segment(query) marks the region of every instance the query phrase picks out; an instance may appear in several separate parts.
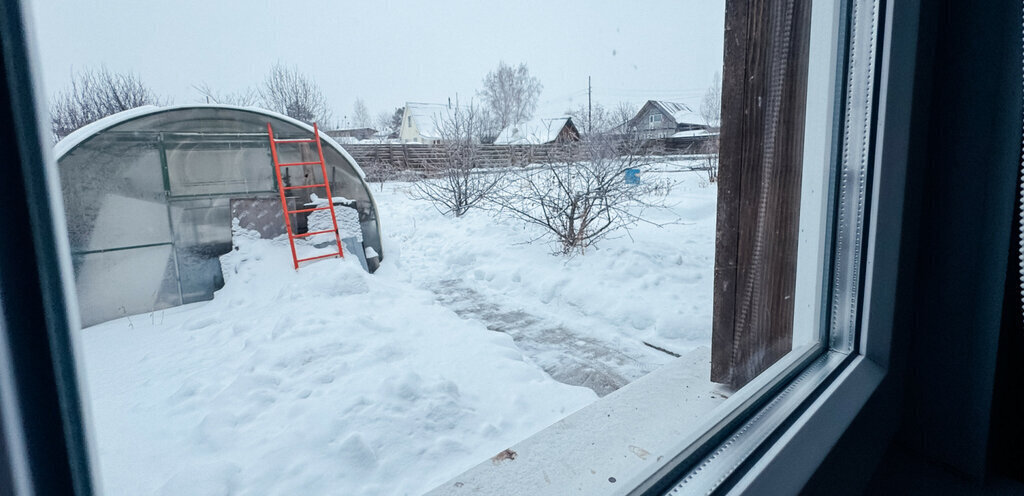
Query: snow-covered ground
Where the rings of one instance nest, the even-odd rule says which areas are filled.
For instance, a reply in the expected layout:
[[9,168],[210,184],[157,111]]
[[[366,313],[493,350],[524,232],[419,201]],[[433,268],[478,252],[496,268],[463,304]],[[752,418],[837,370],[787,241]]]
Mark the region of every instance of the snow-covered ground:
[[[602,396],[673,358],[655,347],[679,354],[710,344],[716,201],[717,189],[703,182],[698,172],[677,172],[691,162],[667,164],[660,175],[677,182],[666,202],[672,208],[647,210],[650,223],[641,223],[587,250],[586,255],[567,258],[551,254],[559,248],[542,237],[537,229],[511,217],[484,210],[472,210],[460,219],[440,216],[428,203],[408,201],[404,184],[386,184],[383,192],[374,192],[381,208],[383,229],[399,239],[402,251],[394,268],[404,279],[440,295],[440,300],[467,318],[478,319],[490,329],[510,332],[529,357],[562,382],[590,387]],[[594,349],[590,340],[598,340],[602,349]]]
[[429,204],[406,197],[403,183],[387,184],[376,196],[385,235],[385,261],[375,275],[366,274],[355,260],[324,260],[293,271],[287,240],[261,240],[244,231],[236,231],[237,250],[223,257],[226,286],[210,301],[105,323],[83,330],[84,357],[105,494],[420,494],[674,358],[670,353],[706,356],[710,341],[716,192],[691,171],[661,173],[678,181],[668,200],[672,209],[651,212],[656,222],[679,221],[659,227],[643,224],[572,259],[552,254],[555,247],[538,238],[536,229],[494,212],[472,211],[461,219],[443,218]]

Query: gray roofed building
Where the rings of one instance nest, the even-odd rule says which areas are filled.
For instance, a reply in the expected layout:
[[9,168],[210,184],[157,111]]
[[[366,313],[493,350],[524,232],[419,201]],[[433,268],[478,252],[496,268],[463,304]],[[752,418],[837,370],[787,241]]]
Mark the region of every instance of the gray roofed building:
[[685,104],[673,102],[649,100],[627,124],[628,128],[639,133],[644,138],[653,139],[670,137],[679,132],[706,129],[706,125],[701,117]]

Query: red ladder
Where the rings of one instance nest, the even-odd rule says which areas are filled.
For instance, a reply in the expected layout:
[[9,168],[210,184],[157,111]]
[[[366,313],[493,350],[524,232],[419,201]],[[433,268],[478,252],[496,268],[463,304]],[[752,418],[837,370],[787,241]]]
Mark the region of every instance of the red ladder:
[[[314,139],[275,139],[271,125],[268,121],[267,127],[275,170],[293,259],[294,269],[298,269],[299,263],[309,261],[337,256],[344,257],[342,245],[338,229],[335,211],[322,150],[317,124],[313,123],[314,131]],[[300,259],[296,255],[295,238],[303,238],[319,234],[332,233],[336,236],[337,252]],[[327,206],[294,210],[289,210],[284,191],[299,189],[315,188],[320,186],[326,190],[327,200]],[[329,210],[334,229],[294,234],[289,215],[318,211]],[[313,165],[320,164],[324,183],[307,185],[291,186],[284,186],[281,172],[284,167]],[[279,163],[277,144],[291,144],[293,143],[316,143],[319,160],[307,162]]]

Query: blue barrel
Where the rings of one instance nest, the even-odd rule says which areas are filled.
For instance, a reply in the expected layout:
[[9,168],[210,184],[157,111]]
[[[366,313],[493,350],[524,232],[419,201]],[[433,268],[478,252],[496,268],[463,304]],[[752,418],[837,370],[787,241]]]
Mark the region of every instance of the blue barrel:
[[625,169],[625,175],[624,179],[626,184],[639,184],[640,182],[639,173],[640,175],[640,170],[635,168]]

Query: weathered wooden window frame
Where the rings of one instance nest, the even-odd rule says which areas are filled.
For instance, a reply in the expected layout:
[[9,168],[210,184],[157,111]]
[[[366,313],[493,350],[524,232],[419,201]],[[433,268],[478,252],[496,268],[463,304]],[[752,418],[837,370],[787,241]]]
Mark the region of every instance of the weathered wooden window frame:
[[728,0],[726,5],[725,54],[722,93],[713,323],[711,380],[739,389],[792,349],[796,276],[803,161],[811,5],[811,0]]

